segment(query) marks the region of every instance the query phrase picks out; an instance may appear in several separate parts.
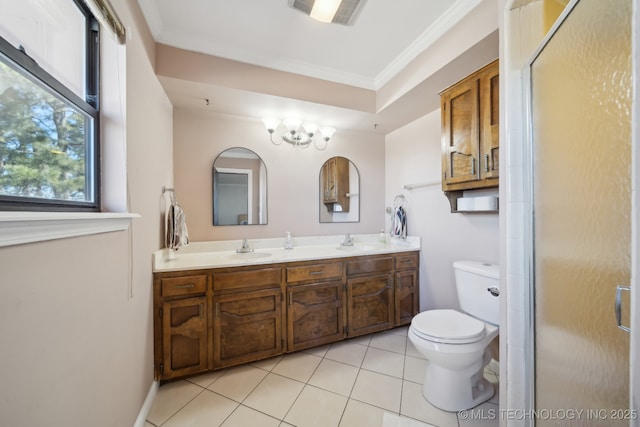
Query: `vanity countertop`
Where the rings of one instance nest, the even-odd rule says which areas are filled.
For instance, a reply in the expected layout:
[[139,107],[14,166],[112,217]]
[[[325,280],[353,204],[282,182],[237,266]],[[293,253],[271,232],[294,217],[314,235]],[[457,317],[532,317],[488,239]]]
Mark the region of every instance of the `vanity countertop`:
[[153,253],[153,272],[163,272],[266,264],[362,256],[420,250],[420,237],[409,236],[405,241],[387,236],[387,242],[380,242],[378,234],[352,235],[353,241],[353,246],[340,246],[344,239],[345,235],[301,237],[293,238],[294,249],[284,249],[284,238],[254,239],[247,240],[253,252],[237,254],[236,250],[242,246],[242,240],[215,241],[205,242],[193,242],[170,255],[169,249],[162,249]]

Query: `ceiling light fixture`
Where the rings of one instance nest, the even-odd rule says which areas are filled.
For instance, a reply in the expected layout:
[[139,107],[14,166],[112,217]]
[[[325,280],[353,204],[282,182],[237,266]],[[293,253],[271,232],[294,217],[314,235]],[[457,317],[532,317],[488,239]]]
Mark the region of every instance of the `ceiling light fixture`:
[[[304,148],[308,148],[312,142],[316,149],[321,150],[326,149],[328,142],[337,129],[330,127],[319,127],[313,123],[303,123],[298,119],[292,118],[288,118],[282,121],[287,130],[285,134],[281,136],[281,141],[277,143],[273,138],[274,133],[281,123],[280,119],[274,118],[264,118],[263,122],[270,136],[271,142],[275,145],[279,145],[284,141],[296,147]],[[319,130],[325,145],[320,147],[314,137]]]
[[316,0],[314,3],[310,13],[310,17],[318,21],[325,23],[331,23],[342,1],[343,0]]
[[318,21],[325,23],[330,23],[346,25],[353,25],[354,21],[361,10],[366,0],[289,0],[289,6],[293,8],[301,11]]

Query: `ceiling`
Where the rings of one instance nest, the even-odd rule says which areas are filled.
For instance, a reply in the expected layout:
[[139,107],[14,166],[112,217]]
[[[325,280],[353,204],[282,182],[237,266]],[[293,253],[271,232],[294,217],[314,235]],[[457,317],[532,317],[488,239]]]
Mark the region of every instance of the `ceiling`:
[[[290,7],[288,0],[138,0],[155,40],[162,44],[246,63],[375,91],[379,89],[422,52],[434,43],[483,0],[367,0],[351,26],[321,23]],[[373,123],[384,122],[378,113],[348,110],[296,100],[283,99],[257,92],[244,92],[228,88],[208,86],[200,83],[180,81],[161,77],[161,81],[174,106],[207,108],[219,113],[258,118],[265,112],[261,105],[268,105],[271,110],[300,110],[302,115],[331,117],[335,128],[373,131]],[[384,132],[397,127],[408,119],[396,118],[378,130]],[[206,106],[205,98],[211,100]]]

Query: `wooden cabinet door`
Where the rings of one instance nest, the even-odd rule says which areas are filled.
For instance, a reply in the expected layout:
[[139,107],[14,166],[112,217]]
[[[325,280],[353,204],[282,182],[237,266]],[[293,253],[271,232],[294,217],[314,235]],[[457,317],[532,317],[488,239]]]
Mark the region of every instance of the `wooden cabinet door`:
[[348,336],[355,336],[392,328],[394,324],[394,290],[392,274],[382,274],[363,277],[351,278],[347,280],[347,314]]
[[396,326],[409,324],[414,316],[419,312],[419,296],[416,270],[408,270],[395,273],[395,322]]
[[494,178],[499,178],[499,65],[497,60],[482,71],[479,77],[480,91],[480,106],[482,117],[480,123],[480,150],[482,156],[480,170],[481,179]]
[[442,130],[442,150],[443,190],[447,190],[445,185],[477,180],[479,176],[478,172],[479,128],[478,84],[476,79],[462,81],[443,93],[441,98]]
[[349,191],[349,160],[343,157],[334,157],[327,160],[324,164],[321,171],[322,195],[322,201],[331,212],[333,210],[333,206],[336,202],[341,206],[342,212],[349,212],[350,204],[350,198],[346,195]]
[[287,351],[293,351],[325,344],[345,339],[344,288],[342,281],[330,282],[291,286],[287,288]]
[[209,367],[207,355],[207,340],[208,334],[206,316],[206,297],[197,297],[163,302],[161,314],[162,328],[162,340],[163,360],[160,370],[163,379],[171,378],[206,371]]
[[337,199],[338,193],[337,193],[336,170],[336,158],[329,158],[323,166],[322,172],[323,174],[323,203],[334,203],[338,201]]
[[235,293],[214,297],[213,345],[214,363],[214,368],[218,368],[242,363],[272,356],[281,353],[283,348],[282,335],[281,293],[279,288],[256,291]]

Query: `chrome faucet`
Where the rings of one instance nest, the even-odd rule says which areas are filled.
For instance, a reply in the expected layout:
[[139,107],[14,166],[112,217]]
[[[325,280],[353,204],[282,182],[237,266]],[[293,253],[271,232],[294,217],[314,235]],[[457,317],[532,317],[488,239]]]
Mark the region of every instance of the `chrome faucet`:
[[339,245],[343,246],[353,246],[354,244],[353,239],[350,233],[347,233],[345,236],[345,240]]
[[250,248],[247,238],[243,239],[243,240],[241,248],[236,250],[237,253],[248,253],[253,252],[255,251],[251,248]]

